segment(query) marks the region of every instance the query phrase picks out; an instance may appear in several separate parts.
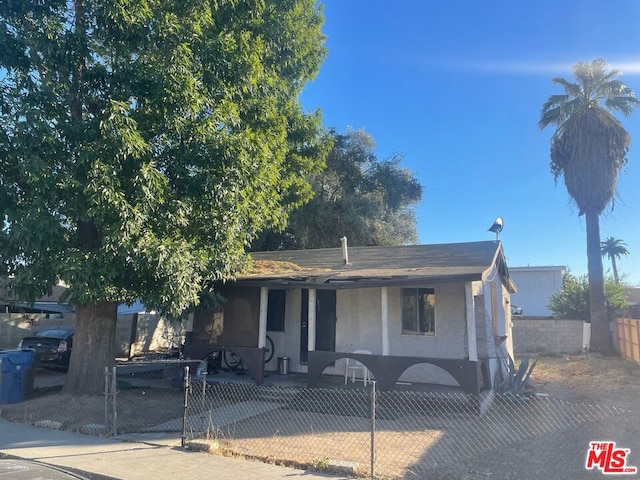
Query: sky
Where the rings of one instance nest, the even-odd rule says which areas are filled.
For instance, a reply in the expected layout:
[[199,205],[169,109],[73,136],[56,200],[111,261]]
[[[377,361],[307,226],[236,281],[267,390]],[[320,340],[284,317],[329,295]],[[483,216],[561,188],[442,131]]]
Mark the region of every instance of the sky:
[[[619,78],[640,95],[640,1],[540,0],[529,2],[458,0],[323,0],[327,56],[316,79],[305,87],[300,100],[307,110],[321,109],[324,124],[342,133],[349,128],[366,130],[376,141],[376,155],[380,160],[399,152],[405,165],[424,186],[423,200],[416,208],[420,244],[493,240],[496,236],[487,230],[498,215],[504,218],[504,229],[500,235],[509,267],[564,265],[574,274],[587,273],[585,220],[571,203],[562,179],[556,184],[549,168],[549,150],[553,127],[540,131],[537,125],[542,104],[552,95],[564,92],[550,80],[559,76],[573,81],[572,66],[578,62],[603,58],[624,74]],[[601,240],[611,236],[624,241],[630,254],[619,259],[617,268],[628,284],[640,284],[640,109],[628,118],[618,116],[633,139],[627,163],[619,178],[616,202],[601,217]],[[610,262],[603,258],[605,271],[610,271]]]

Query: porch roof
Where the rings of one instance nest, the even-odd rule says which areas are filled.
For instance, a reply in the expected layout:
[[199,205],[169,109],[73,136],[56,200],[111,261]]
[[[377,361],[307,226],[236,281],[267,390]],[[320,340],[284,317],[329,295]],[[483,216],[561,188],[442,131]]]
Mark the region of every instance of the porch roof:
[[322,289],[356,288],[430,282],[434,283],[485,280],[497,267],[505,286],[515,292],[515,287],[510,279],[501,243],[492,241],[462,243],[422,245],[361,247],[348,247],[349,264],[344,264],[342,248],[262,252],[252,252],[253,265],[252,269],[236,278],[236,283],[259,285],[279,284],[290,285],[300,284]]

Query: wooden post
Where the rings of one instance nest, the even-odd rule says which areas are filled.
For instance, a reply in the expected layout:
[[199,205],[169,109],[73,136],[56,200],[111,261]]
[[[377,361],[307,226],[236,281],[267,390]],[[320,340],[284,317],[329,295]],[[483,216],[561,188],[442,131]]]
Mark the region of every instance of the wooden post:
[[316,289],[309,289],[308,292],[308,351],[315,351],[316,343]]
[[268,305],[268,287],[261,287],[260,294],[259,319],[259,329],[258,348],[264,348],[266,344],[267,319]]
[[388,287],[381,287],[381,311],[382,333],[382,356],[389,356],[389,337],[388,304]]

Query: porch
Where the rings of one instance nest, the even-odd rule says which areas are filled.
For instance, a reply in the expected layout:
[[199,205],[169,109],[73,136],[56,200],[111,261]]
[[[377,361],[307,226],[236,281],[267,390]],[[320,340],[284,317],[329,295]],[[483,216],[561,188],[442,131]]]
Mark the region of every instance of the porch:
[[[347,358],[355,360],[368,369],[370,377],[376,379],[379,391],[401,390],[436,391],[440,388],[461,390],[468,394],[478,394],[491,388],[489,359],[480,359],[476,361],[452,359],[366,354],[360,353],[317,351],[308,351],[308,372],[290,372],[283,374],[270,370],[265,370],[264,357],[264,349],[248,347],[229,347],[218,352],[222,356],[228,350],[243,356],[242,368],[236,371],[223,367],[220,360],[220,366],[208,374],[208,381],[252,382],[261,385],[306,385],[320,388],[345,386],[345,375],[335,372],[341,370],[339,361]],[[459,387],[447,387],[430,383],[399,381],[403,373],[413,365],[433,365],[445,371],[458,382]],[[199,355],[192,355],[191,358],[204,358],[210,353],[211,347],[193,345],[186,351],[193,354],[199,351]],[[348,381],[346,386],[363,386],[362,375],[354,382]],[[328,372],[328,367],[334,367]]]
[[[356,381],[352,382],[350,377],[345,385],[344,375],[329,374],[325,372],[316,377],[312,385],[310,374],[296,372],[281,374],[275,370],[264,371],[261,385],[267,387],[289,387],[304,388],[310,386],[320,389],[334,389],[357,390],[370,389],[370,385],[365,386],[361,377],[356,377]],[[254,384],[258,383],[252,374],[247,370],[232,371],[228,369],[222,369],[215,373],[207,374],[206,380],[209,384],[222,383]],[[393,390],[400,391],[407,391],[427,393],[444,393],[461,394],[465,393],[461,387],[402,381],[395,383]],[[380,383],[376,381],[376,389],[380,390]]]

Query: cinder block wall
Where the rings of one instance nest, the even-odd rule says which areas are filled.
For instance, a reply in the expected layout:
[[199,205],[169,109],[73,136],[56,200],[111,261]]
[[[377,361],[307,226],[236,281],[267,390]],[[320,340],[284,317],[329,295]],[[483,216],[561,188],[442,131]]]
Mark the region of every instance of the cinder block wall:
[[4,350],[15,349],[22,338],[29,335],[33,332],[46,327],[66,327],[74,325],[75,316],[72,314],[56,316],[48,316],[45,314],[3,314],[0,314],[0,350]]
[[530,353],[565,354],[581,353],[583,345],[583,321],[579,320],[555,319],[539,319],[513,318],[513,326],[514,348],[516,355]]
[[[118,315],[116,331],[116,356],[125,357],[147,351],[158,350],[162,351],[168,348],[170,340],[175,337],[183,340],[182,325],[173,323],[157,314],[144,313],[138,315],[134,338],[134,344],[130,346],[132,324],[134,320],[134,315]],[[71,314],[56,316],[48,316],[44,314],[0,314],[0,350],[15,349],[22,338],[32,334],[36,331],[48,327],[73,327],[75,322],[75,315]]]

